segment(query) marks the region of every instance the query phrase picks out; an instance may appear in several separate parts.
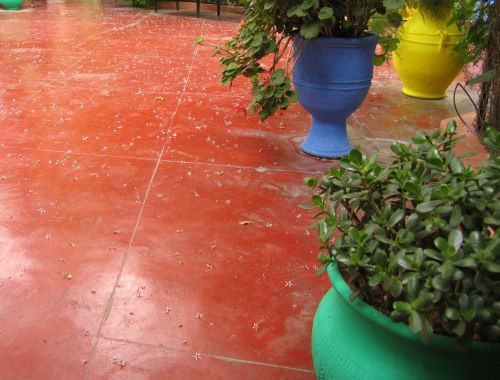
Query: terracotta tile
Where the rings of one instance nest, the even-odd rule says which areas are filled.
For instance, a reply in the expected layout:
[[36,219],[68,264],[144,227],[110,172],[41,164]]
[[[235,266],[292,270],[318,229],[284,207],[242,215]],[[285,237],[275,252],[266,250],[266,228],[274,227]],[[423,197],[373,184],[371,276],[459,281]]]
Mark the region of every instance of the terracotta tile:
[[157,158],[163,144],[162,130],[166,129],[177,104],[178,95],[172,94],[149,92],[114,91],[102,89],[93,89],[89,83],[89,88],[46,88],[28,101],[22,109],[0,122],[0,127],[3,131],[0,142],[6,145],[63,151],[83,152],[108,155],[137,156],[148,158]]
[[45,84],[51,81],[57,80],[58,77],[64,76],[64,72],[72,65],[81,59],[81,53],[69,54],[65,54],[55,53],[48,49],[26,48],[13,48],[2,54],[2,69],[0,72],[0,88],[4,88],[14,86],[23,86]]
[[[174,348],[289,366],[310,369],[310,334],[312,319],[317,303],[329,286],[327,278],[315,276],[317,239],[307,231],[311,215],[297,207],[309,199],[300,173],[260,173],[254,170],[241,170],[215,167],[162,164],[158,171],[125,267],[122,274],[110,315],[103,329],[104,336],[134,340]],[[176,190],[171,192],[173,182]]]
[[192,60],[191,56],[184,57],[174,56],[137,56],[132,52],[126,56],[118,55],[107,55],[93,54],[84,58],[68,70],[63,77],[57,80],[58,86],[75,87],[88,87],[101,89],[141,90],[171,92],[180,92],[184,87],[184,79],[187,78]]
[[4,119],[8,114],[14,113],[16,109],[20,108],[26,101],[41,91],[41,87],[38,84],[28,83],[23,85],[6,85],[0,88],[0,121]]
[[106,306],[137,219],[154,164],[142,161],[128,161],[105,158],[93,158],[0,148],[0,202],[3,206],[0,212],[0,352],[1,357],[0,370],[3,378],[47,378],[72,377],[82,373],[81,360],[89,357],[92,344],[90,335],[97,333]]
[[[362,126],[370,130],[379,138],[397,140],[407,140],[415,135],[417,130],[433,130],[438,128],[442,119],[457,115],[453,105],[453,85],[448,89],[446,98],[438,100],[427,100],[412,98],[401,93],[401,84],[394,70],[386,65],[374,69],[374,78],[368,95],[361,107],[348,121],[353,126]],[[464,93],[458,91],[456,100],[458,109],[464,112],[470,111],[472,105]]]
[[[140,29],[128,30],[121,31],[110,35],[103,39],[93,53],[95,55],[117,55],[131,59],[146,56],[160,57],[164,60],[172,60],[176,58],[182,57],[189,61],[192,57],[195,50],[194,37],[176,37],[175,39],[169,38],[169,34],[150,36],[144,33],[145,26]],[[154,70],[158,70],[162,72],[169,68],[163,64],[159,64]],[[152,62],[158,63],[158,60]]]
[[206,162],[210,163],[298,170],[323,170],[328,164],[299,152],[299,143],[307,133],[310,122],[309,116],[297,105],[293,105],[290,111],[280,116],[273,117],[264,123],[260,123],[256,116],[252,117],[235,109],[239,103],[244,103],[245,99],[228,96],[213,96],[206,94],[194,94],[188,93],[184,95],[174,121],[172,131],[167,137],[168,141],[163,156],[164,160],[178,160],[192,162]]

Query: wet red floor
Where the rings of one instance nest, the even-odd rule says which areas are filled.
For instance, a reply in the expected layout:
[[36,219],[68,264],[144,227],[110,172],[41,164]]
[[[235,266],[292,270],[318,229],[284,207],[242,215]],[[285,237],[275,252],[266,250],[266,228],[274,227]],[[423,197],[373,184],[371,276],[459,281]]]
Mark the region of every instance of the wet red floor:
[[[225,16],[219,20],[209,11],[197,20],[192,12],[176,13],[102,7],[97,3],[60,1],[17,12],[0,12],[0,330],[0,379],[125,378],[289,379],[313,378],[310,350],[310,329],[316,306],[329,285],[327,278],[315,276],[317,240],[308,230],[311,215],[297,207],[308,200],[301,178],[325,169],[329,164],[298,153],[298,144],[307,132],[309,119],[299,106],[262,124],[234,110],[235,105],[247,99],[245,85],[239,82],[230,90],[219,85],[219,68],[209,45],[193,46],[194,37],[203,35],[209,44],[228,38],[239,26],[239,16]],[[350,120],[352,140],[366,152],[379,151],[383,157],[391,140],[406,140],[418,129],[431,129],[455,113],[450,99],[428,102],[402,96],[396,74],[388,67],[377,68],[372,89],[362,108]],[[471,110],[463,95],[458,104],[465,111]]]

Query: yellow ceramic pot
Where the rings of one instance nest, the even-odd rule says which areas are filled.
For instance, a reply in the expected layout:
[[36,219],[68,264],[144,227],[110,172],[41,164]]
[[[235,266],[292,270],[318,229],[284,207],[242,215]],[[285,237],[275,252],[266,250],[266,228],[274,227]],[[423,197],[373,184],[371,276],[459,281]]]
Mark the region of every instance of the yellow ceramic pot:
[[425,99],[439,99],[445,97],[445,91],[460,71],[463,65],[461,58],[452,48],[462,39],[463,35],[456,24],[447,27],[447,22],[450,18],[449,14],[441,18],[416,12],[404,23],[399,32],[401,41],[396,52],[393,56],[394,65],[403,85],[403,93],[413,97]]

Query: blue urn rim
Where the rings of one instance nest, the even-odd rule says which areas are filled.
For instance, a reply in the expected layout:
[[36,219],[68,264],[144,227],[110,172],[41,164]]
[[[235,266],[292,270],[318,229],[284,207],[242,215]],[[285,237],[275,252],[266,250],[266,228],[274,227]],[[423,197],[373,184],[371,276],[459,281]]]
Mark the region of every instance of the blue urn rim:
[[377,44],[380,38],[378,34],[370,32],[366,32],[368,36],[355,38],[335,37],[318,37],[313,39],[307,40],[303,38],[298,33],[294,38],[294,45],[300,42],[300,43],[320,47],[330,48],[345,47],[357,47],[361,46]]

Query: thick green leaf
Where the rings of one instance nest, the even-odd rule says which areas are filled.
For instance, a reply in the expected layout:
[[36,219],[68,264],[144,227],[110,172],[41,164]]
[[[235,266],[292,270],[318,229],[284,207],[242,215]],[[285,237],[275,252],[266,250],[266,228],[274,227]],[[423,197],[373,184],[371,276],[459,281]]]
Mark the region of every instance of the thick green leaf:
[[355,242],[359,242],[361,238],[361,236],[359,232],[355,227],[351,227],[350,229],[349,227],[348,233],[349,237]]
[[351,162],[355,163],[355,164],[359,165],[361,164],[363,159],[362,154],[359,150],[355,149],[352,149],[349,154],[348,156]]
[[407,303],[402,301],[395,301],[393,305],[394,309],[400,313],[407,314],[411,312],[412,310],[411,306]]
[[322,7],[319,12],[318,14],[318,18],[321,20],[326,20],[331,19],[334,15],[334,10],[330,7]]
[[308,22],[302,25],[300,29],[300,33],[303,38],[306,39],[313,39],[318,37],[320,33],[323,26],[323,23],[320,21],[315,21],[313,22]]
[[288,93],[290,103],[291,102],[294,103],[299,101],[299,96],[297,92],[295,91],[290,91],[289,95]]
[[404,210],[403,209],[399,209],[393,213],[389,219],[389,226],[392,227],[393,227],[402,220],[405,214]]
[[433,329],[432,326],[427,318],[428,317],[423,316],[421,317],[422,323],[422,328],[421,332],[422,338],[425,344],[428,345],[431,341],[433,333]]
[[454,261],[453,265],[465,268],[472,268],[476,267],[476,262],[473,258],[469,257]]
[[461,316],[460,312],[456,309],[451,307],[448,307],[445,311],[445,317],[451,320],[456,321],[460,321],[462,317]]
[[448,238],[448,244],[454,247],[456,251],[457,250],[462,246],[463,240],[463,235],[461,231],[456,229],[452,230]]
[[424,255],[433,259],[441,261],[443,260],[443,255],[439,252],[433,249],[424,249]]
[[384,7],[390,10],[394,10],[399,8],[403,6],[404,4],[404,0],[383,0],[383,3]]
[[470,79],[465,83],[468,85],[473,85],[481,83],[490,81],[495,78],[496,74],[496,69],[492,69],[490,70],[485,72],[480,75]]
[[438,248],[441,252],[445,252],[447,251],[449,247],[449,243],[444,238],[440,237],[439,237],[434,240],[434,244],[436,248]]
[[453,332],[459,337],[461,337],[464,335],[466,330],[466,326],[465,322],[461,321],[453,328]]
[[459,174],[463,172],[464,168],[464,166],[463,164],[458,158],[454,157],[451,161],[450,163],[450,167],[453,173]]
[[372,288],[373,287],[381,283],[383,279],[384,275],[383,273],[379,273],[369,279],[369,284]]
[[266,0],[264,4],[264,9],[267,10],[271,9],[275,4],[275,0]]
[[417,212],[424,213],[428,213],[432,211],[437,207],[445,202],[444,200],[435,200],[433,201],[423,202],[417,205],[415,209]]
[[398,278],[394,277],[392,277],[389,284],[389,288],[390,292],[393,297],[399,297],[400,293],[401,294],[403,287],[401,282]]
[[499,263],[489,262],[483,262],[483,266],[490,272],[495,273],[500,273],[500,265]]
[[386,56],[384,55],[375,55],[373,59],[374,59],[374,65],[377,66],[381,66],[386,60]]
[[419,333],[422,329],[422,321],[419,313],[415,311],[410,312],[409,322],[409,326],[411,331],[415,333]]
[[367,8],[365,7],[358,7],[354,6],[352,10],[352,14],[357,17],[361,16],[366,12]]
[[432,286],[436,289],[440,291],[446,291],[448,288],[449,281],[447,280],[443,277],[438,275],[432,279]]
[[455,228],[461,223],[462,219],[462,214],[460,205],[455,205],[457,206],[454,206],[452,213],[450,217],[450,226],[451,228]]

